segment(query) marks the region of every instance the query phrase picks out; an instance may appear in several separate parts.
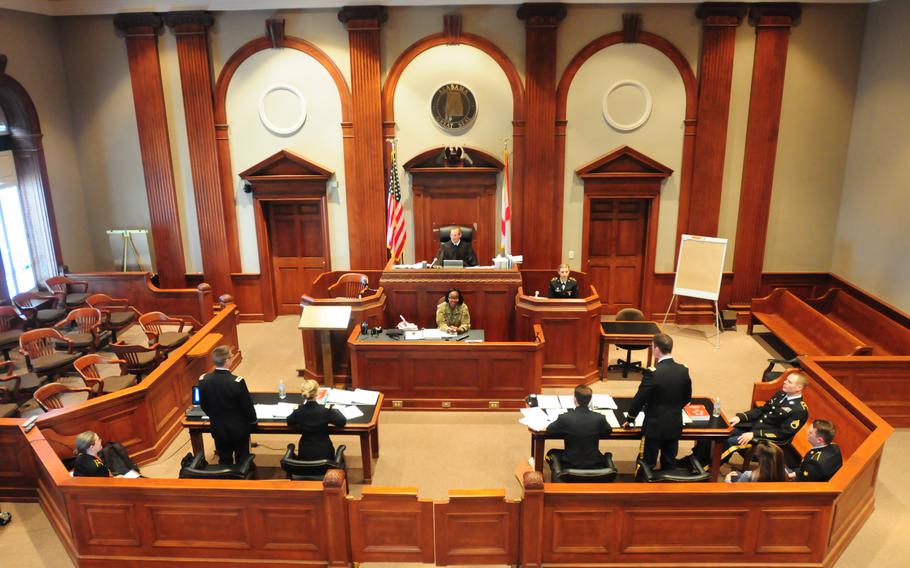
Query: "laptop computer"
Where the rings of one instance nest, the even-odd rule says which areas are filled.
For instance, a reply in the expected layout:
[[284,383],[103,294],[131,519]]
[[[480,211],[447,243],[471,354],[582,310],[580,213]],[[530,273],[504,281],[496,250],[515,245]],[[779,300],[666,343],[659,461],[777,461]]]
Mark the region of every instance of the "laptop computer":
[[201,398],[200,390],[199,386],[193,386],[192,389],[191,402],[192,406],[187,410],[185,415],[189,418],[203,419],[206,417],[205,412],[200,408]]
[[464,264],[462,260],[443,260],[443,268],[464,268]]

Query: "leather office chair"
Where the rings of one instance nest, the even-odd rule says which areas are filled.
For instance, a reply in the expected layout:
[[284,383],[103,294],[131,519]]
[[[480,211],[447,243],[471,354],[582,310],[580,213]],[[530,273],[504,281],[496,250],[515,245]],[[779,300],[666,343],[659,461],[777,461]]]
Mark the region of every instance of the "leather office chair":
[[127,299],[117,299],[105,294],[92,294],[85,300],[88,305],[101,311],[102,315],[102,322],[101,329],[111,333],[111,341],[117,342],[117,333],[129,328],[136,323],[141,314],[136,308],[131,305]]
[[332,298],[358,298],[363,290],[367,287],[362,282],[366,281],[368,287],[368,279],[366,275],[361,273],[348,273],[343,275],[333,284],[326,289]]
[[239,464],[230,465],[208,464],[204,457],[203,452],[195,455],[191,463],[182,467],[179,473],[179,478],[200,479],[237,479],[244,480],[253,479],[255,475],[254,455],[250,454]]
[[19,342],[19,338],[24,331],[26,324],[26,320],[14,306],[0,306],[0,351],[3,355],[5,362],[10,360],[9,352],[18,346]]
[[13,297],[13,304],[26,318],[30,327],[37,328],[49,326],[64,318],[66,314],[66,309],[59,297],[51,294],[42,293],[37,290],[18,294]]
[[160,346],[156,343],[149,346],[120,343],[113,343],[109,345],[109,349],[117,355],[118,359],[125,361],[127,373],[135,375],[140,379],[155,369],[159,363],[165,359],[166,355],[160,350]]
[[91,388],[87,386],[79,387],[73,387],[59,383],[49,383],[36,390],[34,394],[34,398],[42,409],[48,411],[78,405],[88,400],[93,393]]
[[798,355],[790,359],[768,359],[768,365],[762,373],[762,382],[772,382],[777,380],[786,370],[786,369],[779,371],[773,369],[776,364],[787,365],[790,367],[801,368],[799,358],[806,355]]
[[62,305],[68,308],[78,307],[84,305],[89,294],[87,282],[73,280],[65,276],[56,276],[47,279],[44,284],[48,289],[62,300]]
[[[650,349],[650,346],[640,345],[617,345],[618,349],[623,349],[627,351],[626,361],[619,360],[617,364],[609,365],[607,369],[609,371],[621,370],[623,379],[627,377],[630,370],[634,370],[639,372],[643,372],[641,361],[631,361],[632,351]],[[645,321],[644,315],[640,310],[633,308],[624,308],[617,313],[616,317],[616,321]]]
[[556,483],[606,483],[613,482],[618,475],[618,471],[612,459],[612,454],[608,452],[604,454],[604,466],[596,469],[581,469],[568,467],[562,462],[563,450],[550,450],[546,457],[551,473],[551,482]]
[[[142,314],[139,318],[139,323],[149,340],[150,344],[157,343],[163,352],[167,353],[176,349],[187,341],[195,328],[201,327],[188,319],[180,317],[172,317],[158,311]],[[169,328],[177,327],[176,331]]]
[[699,460],[693,455],[689,455],[686,459],[680,461],[687,461],[686,467],[679,467],[669,470],[654,470],[649,466],[639,457],[636,462],[637,468],[637,479],[646,482],[675,482],[679,483],[692,482],[702,482],[710,480],[711,474],[705,470]]
[[450,241],[450,233],[453,228],[461,228],[461,240],[471,243],[472,241],[475,228],[462,225],[446,225],[434,230],[434,237],[438,239],[439,243],[445,243]]
[[344,458],[345,445],[340,445],[336,448],[336,452],[333,459],[310,460],[300,460],[295,457],[295,444],[287,444],[287,450],[280,462],[282,467],[287,474],[287,478],[293,480],[303,480],[322,481],[327,471],[331,469],[337,469],[346,470],[346,466]]
[[[49,381],[54,377],[67,371],[71,368],[73,363],[79,356],[73,349],[72,340],[61,334],[57,329],[49,328],[42,328],[24,332],[19,339],[20,351],[25,357],[28,370],[38,375],[47,377]],[[56,345],[66,345],[66,351],[56,350]]]
[[[81,357],[74,362],[74,366],[87,386],[91,388],[95,394],[111,393],[137,384],[138,380],[136,375],[128,373],[126,361],[121,359],[109,359],[97,354],[89,354]],[[120,375],[101,376],[97,365],[120,365]]]
[[[101,348],[108,338],[108,334],[101,329],[102,317],[100,310],[88,307],[74,309],[61,321],[53,327],[60,330],[71,342],[73,349],[86,353],[96,351]],[[62,343],[58,343],[57,348],[67,348]]]

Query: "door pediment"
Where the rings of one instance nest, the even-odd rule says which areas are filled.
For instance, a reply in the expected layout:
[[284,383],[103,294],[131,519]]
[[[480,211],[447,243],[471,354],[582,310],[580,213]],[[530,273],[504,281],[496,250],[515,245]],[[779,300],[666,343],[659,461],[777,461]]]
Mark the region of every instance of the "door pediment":
[[630,180],[637,179],[660,179],[668,177],[673,173],[672,169],[628,146],[622,146],[577,169],[575,173],[584,180],[609,178]]
[[262,181],[288,181],[293,180],[306,181],[327,180],[334,176],[334,172],[289,150],[280,150],[280,151],[245,170],[238,175],[243,179],[251,182]]

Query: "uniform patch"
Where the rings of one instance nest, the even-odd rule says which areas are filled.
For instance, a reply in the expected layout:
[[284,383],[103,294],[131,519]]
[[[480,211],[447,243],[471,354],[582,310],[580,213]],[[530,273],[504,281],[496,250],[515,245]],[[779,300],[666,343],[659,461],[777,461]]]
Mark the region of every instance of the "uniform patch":
[[790,424],[791,429],[795,430],[799,428],[800,424],[800,421],[798,420],[793,420]]
[[243,381],[243,377],[241,376],[237,376],[234,381],[238,383]]

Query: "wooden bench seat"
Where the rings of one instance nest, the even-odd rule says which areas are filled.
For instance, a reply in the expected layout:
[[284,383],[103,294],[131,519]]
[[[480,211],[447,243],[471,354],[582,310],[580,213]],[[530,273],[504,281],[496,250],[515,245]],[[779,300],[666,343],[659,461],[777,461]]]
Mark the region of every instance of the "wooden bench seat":
[[871,354],[880,356],[895,355],[910,355],[910,329],[892,319],[840,288],[832,288],[820,297],[806,300],[807,304],[852,334],[871,347]]
[[801,300],[786,289],[778,288],[765,297],[752,299],[748,331],[751,335],[756,321],[764,325],[776,336],[798,354],[844,356],[869,354],[871,347],[844,328],[833,321]]

